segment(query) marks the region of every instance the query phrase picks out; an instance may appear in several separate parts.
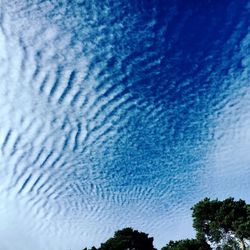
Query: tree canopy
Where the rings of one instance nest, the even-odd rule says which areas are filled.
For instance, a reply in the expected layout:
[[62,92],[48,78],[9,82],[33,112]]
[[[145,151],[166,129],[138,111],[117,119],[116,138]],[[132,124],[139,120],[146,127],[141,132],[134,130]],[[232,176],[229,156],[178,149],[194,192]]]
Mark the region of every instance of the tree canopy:
[[149,235],[130,228],[124,228],[124,229],[116,231],[114,237],[111,238],[104,243],[101,244],[100,248],[97,248],[97,250],[156,250],[153,246],[153,238],[147,236]]
[[163,250],[211,250],[211,247],[204,241],[200,241],[196,239],[186,239],[184,240],[174,241],[170,241],[166,246],[161,249]]
[[246,202],[242,200],[236,201],[232,198],[229,198],[222,201],[217,200],[210,200],[209,198],[205,198],[205,199],[199,202],[192,208],[193,212],[193,226],[197,233],[197,239],[201,240],[205,240],[212,243],[216,244],[223,249],[228,246],[233,244],[235,250],[237,245],[241,245],[240,249],[246,249],[246,241],[250,239],[250,205],[246,204]]

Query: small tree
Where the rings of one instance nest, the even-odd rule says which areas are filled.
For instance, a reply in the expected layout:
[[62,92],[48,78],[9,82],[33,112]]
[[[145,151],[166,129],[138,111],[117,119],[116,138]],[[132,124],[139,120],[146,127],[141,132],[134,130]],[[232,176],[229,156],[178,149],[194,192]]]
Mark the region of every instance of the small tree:
[[250,205],[248,205],[242,200],[236,201],[232,198],[225,199],[224,201],[214,200],[210,200],[209,198],[205,198],[205,199],[199,202],[192,208],[193,212],[193,225],[197,232],[197,240],[205,240],[209,242],[218,246],[218,249],[230,249],[231,245],[232,249],[239,249],[246,250],[246,243],[250,238]]
[[130,228],[124,228],[124,229],[116,231],[114,237],[111,238],[104,243],[102,243],[100,248],[96,249],[99,250],[156,250],[153,246],[153,238],[147,236],[149,235]]
[[211,250],[211,247],[204,241],[199,241],[196,239],[186,239],[184,240],[174,241],[170,241],[166,246],[161,249],[163,250]]

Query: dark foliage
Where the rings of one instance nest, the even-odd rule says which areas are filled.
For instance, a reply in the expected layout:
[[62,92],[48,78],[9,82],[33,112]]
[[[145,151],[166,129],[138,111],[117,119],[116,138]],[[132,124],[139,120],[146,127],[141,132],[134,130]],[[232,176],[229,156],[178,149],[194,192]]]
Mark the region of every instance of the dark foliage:
[[[149,237],[148,236],[148,235],[142,232],[140,232],[131,228],[124,228],[124,229],[116,231],[114,237],[111,238],[104,243],[103,244],[102,243],[100,248],[97,248],[97,250],[156,250],[153,246],[153,238]],[[93,247],[91,250],[95,250]]]
[[187,240],[171,241],[166,245],[166,246],[161,249],[163,250],[211,250],[211,248],[207,243],[203,241],[199,241],[196,239],[185,239]]
[[221,243],[226,244],[232,244],[237,245],[237,241],[242,245],[242,249],[245,249],[245,240],[250,240],[250,205],[246,204],[243,200],[236,201],[232,198],[225,199],[224,201],[214,200],[210,200],[209,198],[205,198],[205,199],[196,204],[192,209],[193,211],[193,225],[197,233],[197,239],[202,240],[207,240],[214,243],[220,245]]

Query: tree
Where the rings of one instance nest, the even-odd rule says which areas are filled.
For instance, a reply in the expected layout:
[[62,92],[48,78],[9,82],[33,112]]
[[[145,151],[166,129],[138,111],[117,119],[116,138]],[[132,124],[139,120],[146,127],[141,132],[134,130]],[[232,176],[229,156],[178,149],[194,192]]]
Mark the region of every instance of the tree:
[[111,238],[104,243],[102,243],[100,248],[97,248],[97,250],[156,250],[153,246],[153,238],[147,236],[149,235],[130,228],[124,228],[124,229],[116,231],[114,237]]
[[196,239],[186,239],[184,240],[174,241],[170,241],[166,246],[161,249],[163,250],[211,250],[211,247],[204,241],[200,241]]
[[250,205],[246,204],[246,202],[242,200],[236,201],[232,198],[225,199],[224,201],[214,200],[210,200],[209,198],[205,198],[205,199],[199,202],[192,208],[193,212],[193,225],[197,232],[197,240],[205,240],[217,246],[217,249],[240,249],[245,250],[247,241],[250,240]]

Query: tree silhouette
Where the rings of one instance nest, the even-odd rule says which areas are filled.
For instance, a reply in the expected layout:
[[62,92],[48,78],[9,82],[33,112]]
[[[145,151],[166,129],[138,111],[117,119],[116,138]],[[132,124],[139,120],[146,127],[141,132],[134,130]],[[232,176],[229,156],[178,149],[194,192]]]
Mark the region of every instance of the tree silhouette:
[[186,239],[184,240],[174,241],[170,241],[166,246],[161,249],[163,250],[211,250],[211,247],[204,241],[200,241],[196,239]]
[[[104,243],[102,243],[100,248],[97,248],[97,250],[156,250],[153,246],[153,238],[147,236],[149,235],[130,228],[124,228],[124,229],[116,231],[114,237],[111,238]],[[95,250],[95,248],[93,248],[89,250]],[[87,250],[86,248],[83,250]]]
[[242,200],[236,201],[232,198],[225,199],[224,201],[214,200],[210,200],[209,198],[205,198],[205,199],[199,202],[192,208],[193,212],[193,225],[197,232],[197,239],[201,240],[205,240],[209,242],[214,243],[222,249],[234,245],[234,247],[230,249],[235,249],[240,248],[244,250],[246,249],[246,243],[250,238],[250,205],[246,204],[246,202]]

